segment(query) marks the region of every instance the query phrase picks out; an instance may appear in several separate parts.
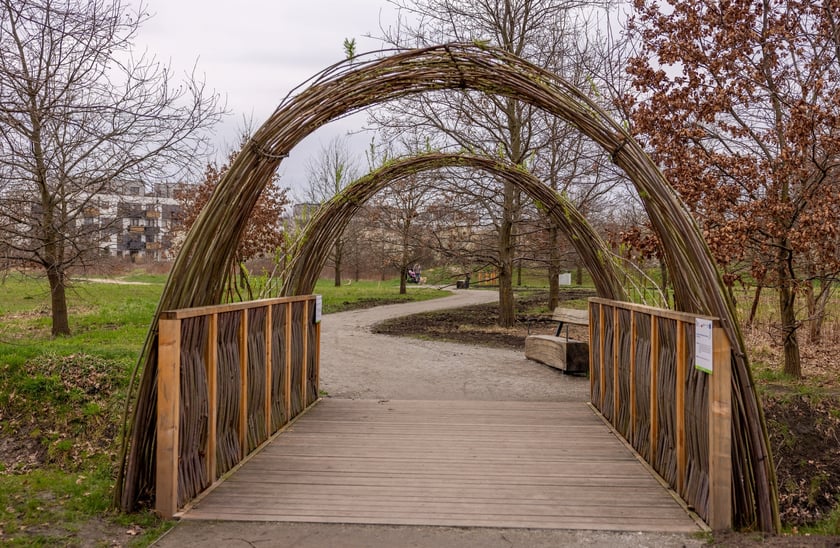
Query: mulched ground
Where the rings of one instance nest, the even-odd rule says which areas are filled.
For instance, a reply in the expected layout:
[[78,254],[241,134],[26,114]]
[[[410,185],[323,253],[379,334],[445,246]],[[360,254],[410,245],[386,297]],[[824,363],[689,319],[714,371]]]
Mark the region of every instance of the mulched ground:
[[[834,391],[819,395],[791,393],[776,386],[768,386],[764,394],[765,410],[779,483],[781,516],[785,526],[793,531],[826,519],[840,500],[840,399]],[[498,313],[496,304],[471,306],[460,309],[414,315],[385,322],[374,327],[374,333],[419,337],[524,350],[524,339],[528,334],[553,332],[556,323],[551,321],[549,312],[539,314],[532,312],[548,301],[545,292],[517,298],[517,319],[515,327],[503,329],[497,327]],[[771,540],[756,535],[735,535],[716,536],[716,541],[731,546],[747,546],[757,544],[779,546],[825,546],[840,547],[840,537],[792,536],[775,537]],[[574,290],[563,293],[563,300],[584,299],[595,294],[591,291]],[[571,334],[579,338],[586,334]]]

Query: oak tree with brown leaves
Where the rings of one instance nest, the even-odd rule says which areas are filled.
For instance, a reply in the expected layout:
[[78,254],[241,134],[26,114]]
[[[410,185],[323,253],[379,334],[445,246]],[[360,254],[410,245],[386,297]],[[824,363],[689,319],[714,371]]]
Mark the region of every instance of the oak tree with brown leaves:
[[[284,214],[289,202],[286,189],[278,187],[276,183],[266,187],[253,210],[250,220],[236,251],[236,262],[240,265],[249,260],[262,257],[272,257],[286,252],[287,244],[284,228]],[[209,200],[215,188],[227,170],[230,164],[219,166],[215,163],[208,163],[205,169],[204,178],[200,183],[182,186],[175,194],[180,205],[179,222],[174,232],[184,234],[189,231],[203,208]],[[231,163],[236,155],[231,155]]]
[[838,0],[765,0],[714,2],[702,0],[634,1],[635,15],[629,27],[640,42],[639,55],[630,60],[629,69],[641,97],[624,99],[632,105],[633,130],[654,154],[669,179],[699,219],[715,257],[730,274],[749,273],[758,285],[777,289],[780,336],[784,349],[784,372],[801,377],[798,331],[806,317],[797,311],[797,294],[810,293],[815,304],[814,291],[828,291],[840,270],[840,66],[836,17],[840,10]]

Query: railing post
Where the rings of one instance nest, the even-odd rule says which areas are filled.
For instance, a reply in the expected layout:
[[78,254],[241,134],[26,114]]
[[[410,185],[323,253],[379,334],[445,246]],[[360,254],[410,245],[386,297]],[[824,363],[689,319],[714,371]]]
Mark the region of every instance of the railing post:
[[636,339],[637,335],[636,318],[636,311],[630,310],[630,341],[631,339],[629,362],[629,427],[628,431],[630,444],[635,446],[637,413],[636,404],[636,387],[635,383],[636,361]]
[[284,323],[286,346],[284,384],[283,391],[284,405],[287,423],[291,418],[291,384],[292,362],[292,320],[293,308],[291,302],[287,302]]
[[613,306],[613,370],[613,409],[612,424],[618,429],[619,424],[620,394],[620,377],[619,373],[620,353],[620,339],[621,333],[619,320],[620,312],[618,306]]
[[731,438],[732,432],[731,409],[731,348],[729,340],[724,329],[716,326],[713,331],[713,369],[710,377],[708,410],[709,416],[709,504],[707,523],[714,530],[732,529],[732,485]]
[[605,313],[605,306],[601,303],[599,314],[599,329],[600,373],[599,377],[600,387],[600,394],[599,409],[603,414],[604,410],[605,400],[605,373]]
[[658,374],[659,348],[659,333],[657,317],[651,313],[651,341],[650,364],[650,440],[650,455],[649,464],[655,468],[657,453],[658,438],[659,434],[658,423]]
[[248,453],[247,441],[248,419],[248,384],[249,380],[248,375],[248,309],[242,309],[239,330],[240,383],[239,420],[238,431],[240,447],[240,459],[244,458]]
[[180,407],[180,354],[181,320],[160,319],[159,323],[158,344],[157,413],[157,428],[155,506],[158,514],[165,519],[171,518],[178,511],[178,479]]
[[321,325],[318,321],[313,327],[315,330],[315,348],[314,366],[315,368],[314,379],[316,398],[319,393],[320,379],[320,356],[321,334]]
[[676,340],[675,403],[675,414],[677,475],[675,489],[682,497],[685,493],[685,480],[687,464],[686,439],[685,403],[687,364],[687,358],[685,338],[685,326],[683,321],[676,320]]
[[264,329],[265,351],[265,357],[264,361],[265,367],[265,401],[264,405],[265,423],[265,430],[266,438],[270,437],[272,433],[271,413],[272,407],[272,384],[273,382],[272,373],[272,306],[270,304],[265,306],[266,311]]
[[308,392],[307,388],[308,380],[308,367],[309,351],[308,344],[309,326],[311,319],[309,315],[309,300],[304,300],[299,303],[303,307],[302,320],[302,347],[301,380],[300,390],[301,394],[302,410],[308,406]]
[[217,428],[218,406],[218,383],[217,379],[218,365],[218,313],[209,315],[208,337],[205,363],[208,388],[208,433],[206,451],[207,470],[211,483],[217,479]]
[[[600,366],[594,362],[595,346],[596,341],[595,334],[595,327],[594,322],[590,320],[588,328],[589,334],[589,359],[590,369]],[[594,390],[594,374],[589,374],[590,384],[590,403],[596,404],[593,400]],[[595,317],[594,311],[596,306],[601,306],[590,301],[588,304],[590,319]]]

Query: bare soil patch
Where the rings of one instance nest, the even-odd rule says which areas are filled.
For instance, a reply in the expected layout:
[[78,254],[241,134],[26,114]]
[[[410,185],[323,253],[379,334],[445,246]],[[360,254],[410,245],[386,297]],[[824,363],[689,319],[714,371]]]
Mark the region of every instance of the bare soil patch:
[[[554,334],[557,323],[551,320],[551,312],[546,309],[547,293],[537,292],[516,299],[516,324],[509,328],[498,328],[498,307],[497,303],[474,305],[454,309],[418,314],[391,319],[373,326],[372,332],[382,334],[411,336],[518,350],[523,350],[525,337],[531,334]],[[562,302],[584,299],[597,295],[593,290],[583,289],[566,290],[561,293]],[[574,328],[570,333],[573,337],[584,340],[588,338],[585,328]]]

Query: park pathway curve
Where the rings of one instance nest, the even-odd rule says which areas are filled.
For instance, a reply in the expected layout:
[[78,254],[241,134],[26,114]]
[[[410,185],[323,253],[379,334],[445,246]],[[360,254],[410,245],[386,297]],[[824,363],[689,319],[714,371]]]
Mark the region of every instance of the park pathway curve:
[[558,371],[526,359],[522,351],[483,347],[422,339],[373,334],[370,329],[374,324],[394,317],[498,301],[498,292],[482,290],[461,290],[443,298],[326,315],[322,323],[321,346],[321,389],[331,397],[358,399],[462,400],[550,401],[588,401],[589,383],[585,378],[567,376]]

